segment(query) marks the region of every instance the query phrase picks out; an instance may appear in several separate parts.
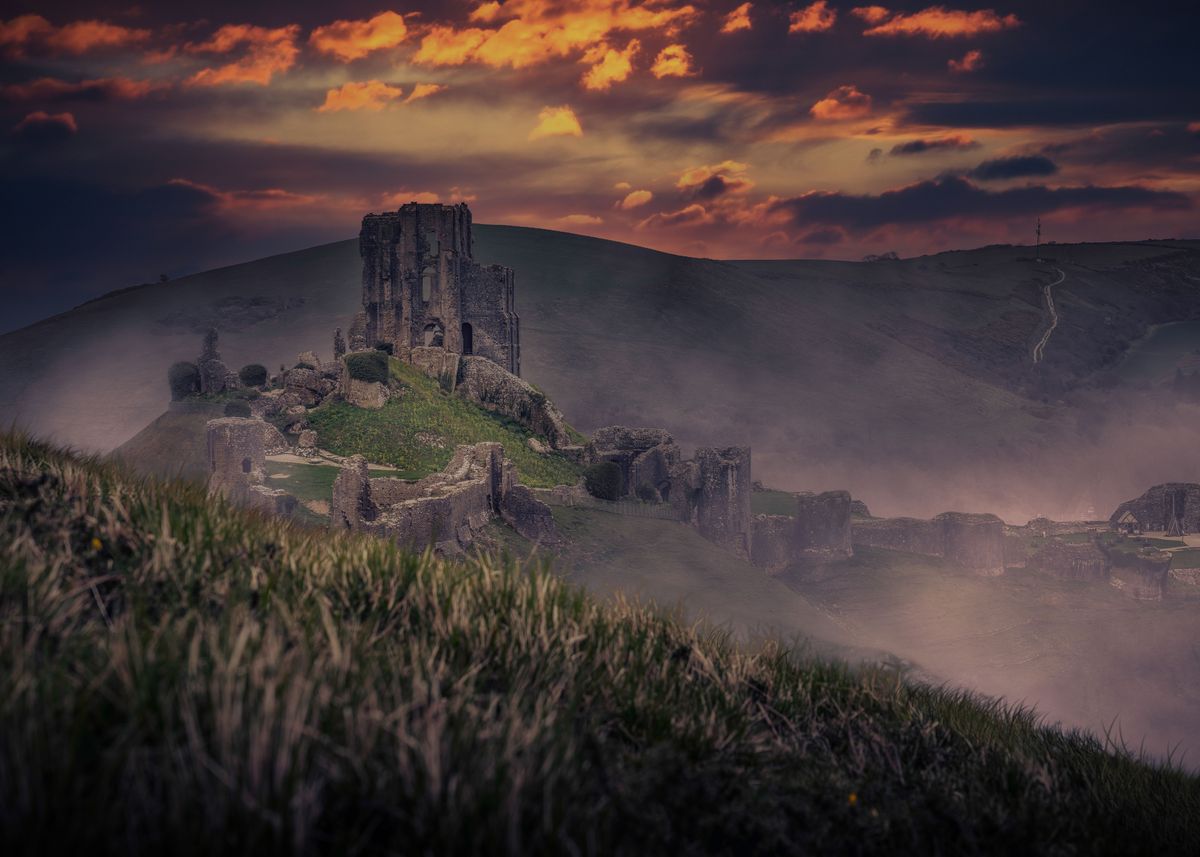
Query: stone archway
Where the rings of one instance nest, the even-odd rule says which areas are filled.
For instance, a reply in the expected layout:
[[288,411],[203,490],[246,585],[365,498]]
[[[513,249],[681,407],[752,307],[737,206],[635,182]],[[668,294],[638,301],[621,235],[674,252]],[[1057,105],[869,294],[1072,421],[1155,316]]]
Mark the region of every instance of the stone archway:
[[444,347],[444,328],[440,321],[434,320],[425,325],[423,333],[423,345],[427,347]]
[[473,355],[473,328],[471,324],[465,322],[461,325],[462,343],[462,355]]

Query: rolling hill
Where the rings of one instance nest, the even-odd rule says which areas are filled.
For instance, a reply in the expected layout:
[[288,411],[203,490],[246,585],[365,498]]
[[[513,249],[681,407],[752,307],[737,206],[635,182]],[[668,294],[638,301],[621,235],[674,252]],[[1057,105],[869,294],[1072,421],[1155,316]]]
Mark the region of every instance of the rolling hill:
[[[1006,246],[884,262],[726,262],[687,258],[575,235],[518,227],[476,226],[476,256],[517,270],[524,375],[554,399],[574,424],[585,431],[610,423],[665,425],[685,444],[751,444],[757,478],[791,489],[846,487],[883,513],[929,514],[951,508],[994,511],[1015,520],[1038,513],[1069,517],[1093,504],[1100,512],[1156,481],[1197,477],[1195,459],[1178,454],[1200,440],[1200,409],[1146,394],[1189,351],[1186,335],[1125,380],[1120,367],[1165,325],[1200,318],[1200,242],[1054,246],[1039,263],[1028,248]],[[333,327],[347,327],[359,301],[357,242],[345,241],[114,293],[0,339],[0,416],[42,435],[83,449],[111,450],[163,413],[168,395],[163,373],[171,361],[194,358],[204,328],[218,326],[225,362],[280,364],[311,348],[328,357]],[[1059,271],[1067,275],[1055,294],[1060,320],[1037,367],[1029,353],[1049,322],[1042,289]]]

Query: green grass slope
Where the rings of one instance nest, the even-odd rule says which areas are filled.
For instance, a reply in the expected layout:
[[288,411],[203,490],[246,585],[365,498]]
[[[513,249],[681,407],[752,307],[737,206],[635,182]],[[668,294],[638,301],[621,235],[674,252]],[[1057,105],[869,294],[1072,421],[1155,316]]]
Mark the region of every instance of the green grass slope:
[[1034,714],[904,682],[894,673],[799,660],[775,646],[744,652],[722,637],[635,606],[601,604],[544,572],[483,558],[460,565],[403,553],[380,541],[309,531],[230,508],[193,487],[132,481],[118,471],[6,435],[0,442],[0,529],[9,548],[0,557],[0,827],[8,853],[593,853],[1158,853],[1183,851],[1200,837],[1200,780],[1175,770],[1146,765],[1083,736],[1040,727]]
[[533,435],[518,423],[496,416],[473,403],[445,392],[435,380],[409,365],[393,358],[390,362],[391,376],[399,391],[381,410],[364,410],[342,402],[329,402],[312,411],[307,420],[317,433],[321,447],[340,455],[362,454],[371,462],[395,466],[400,478],[419,479],[447,466],[457,445],[470,443],[501,442],[507,457],[512,460],[522,481],[537,488],[576,483],[581,468],[557,453],[543,454],[534,452],[527,443]]

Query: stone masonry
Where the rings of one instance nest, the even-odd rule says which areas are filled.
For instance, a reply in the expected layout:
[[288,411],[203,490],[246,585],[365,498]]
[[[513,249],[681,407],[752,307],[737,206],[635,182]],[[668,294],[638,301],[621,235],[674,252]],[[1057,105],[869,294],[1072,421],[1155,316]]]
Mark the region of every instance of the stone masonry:
[[395,356],[410,362],[413,348],[439,348],[455,354],[484,356],[515,375],[520,375],[520,341],[513,270],[499,265],[481,265],[473,259],[471,214],[467,205],[417,204],[408,202],[395,212],[365,216],[358,241],[362,260],[363,309],[351,330],[351,348],[373,347],[379,342],[392,344]]
[[403,546],[420,550],[431,545],[441,552],[452,553],[471,547],[483,527],[498,516],[524,537],[543,544],[558,540],[550,508],[536,498],[528,488],[517,483],[512,463],[504,457],[502,446],[496,442],[459,446],[446,469],[416,481],[388,477],[370,478],[366,459],[355,455],[346,460],[334,484],[331,511],[332,527],[383,536]]
[[907,518],[875,519],[855,522],[852,531],[853,545],[878,547],[943,558],[957,566],[983,576],[993,576],[1004,574],[1004,523],[996,515],[947,512],[929,520]]
[[209,491],[223,495],[235,503],[270,513],[289,514],[295,510],[297,503],[296,498],[284,491],[265,486],[265,456],[268,449],[286,448],[286,442],[276,428],[261,420],[229,417],[211,420],[207,424],[207,444],[209,467]]

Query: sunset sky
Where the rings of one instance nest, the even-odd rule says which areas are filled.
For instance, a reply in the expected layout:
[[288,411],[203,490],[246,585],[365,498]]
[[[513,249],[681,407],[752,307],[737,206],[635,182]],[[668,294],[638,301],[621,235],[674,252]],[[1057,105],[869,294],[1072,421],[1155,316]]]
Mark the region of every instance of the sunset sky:
[[978,5],[674,2],[634,3],[610,0],[419,3],[195,2],[139,6],[123,2],[8,3],[0,19],[3,229],[0,258],[6,330],[113,288],[353,236],[362,214],[416,201],[469,201],[477,221],[563,229],[701,257],[850,258],[893,250],[905,255],[1001,242],[1029,242],[1039,214],[1050,240],[1098,240],[1200,236],[1200,71],[1197,4],[1025,2]]

